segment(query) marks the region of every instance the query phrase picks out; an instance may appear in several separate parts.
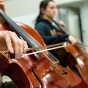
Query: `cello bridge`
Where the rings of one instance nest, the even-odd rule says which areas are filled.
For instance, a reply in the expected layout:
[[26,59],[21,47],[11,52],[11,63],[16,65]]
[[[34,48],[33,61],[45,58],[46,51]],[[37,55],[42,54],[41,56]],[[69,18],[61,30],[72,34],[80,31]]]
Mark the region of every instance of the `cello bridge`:
[[53,71],[56,67],[58,65],[59,61],[57,61],[51,65],[43,74],[43,76],[47,75],[49,71]]

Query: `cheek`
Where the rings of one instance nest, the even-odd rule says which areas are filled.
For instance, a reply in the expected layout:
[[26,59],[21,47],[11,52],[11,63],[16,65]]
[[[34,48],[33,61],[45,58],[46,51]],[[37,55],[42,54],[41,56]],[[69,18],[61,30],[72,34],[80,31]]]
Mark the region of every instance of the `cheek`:
[[46,12],[47,17],[48,16],[52,16],[52,11],[48,10]]
[[45,13],[48,15],[46,16],[51,16],[51,13],[49,12]]

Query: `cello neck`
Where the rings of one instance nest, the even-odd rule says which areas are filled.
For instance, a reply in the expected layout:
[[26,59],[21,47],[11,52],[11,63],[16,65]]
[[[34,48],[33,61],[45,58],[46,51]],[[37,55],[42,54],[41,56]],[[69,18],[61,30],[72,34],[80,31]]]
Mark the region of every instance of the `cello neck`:
[[33,37],[20,27],[9,17],[6,15],[2,9],[0,9],[0,15],[10,27],[12,31],[16,32],[16,33],[22,37],[28,44],[29,46],[34,47],[39,46],[39,43],[36,41],[35,40]]
[[52,21],[57,25],[58,29],[57,28],[58,32],[60,30],[62,30],[64,33],[69,34],[69,32],[67,30],[54,20]]

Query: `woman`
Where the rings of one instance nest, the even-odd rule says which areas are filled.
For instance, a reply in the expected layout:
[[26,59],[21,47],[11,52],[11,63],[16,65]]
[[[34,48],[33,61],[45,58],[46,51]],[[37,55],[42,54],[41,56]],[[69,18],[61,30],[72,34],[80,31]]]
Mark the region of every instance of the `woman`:
[[55,15],[56,11],[56,5],[54,1],[52,0],[43,0],[40,4],[40,11],[39,15],[36,20],[35,28],[40,34],[44,40],[46,44],[53,44],[65,41],[66,37],[67,38],[74,44],[76,42],[75,38],[71,35],[63,34],[58,34],[56,33],[57,31],[55,27],[55,26],[52,25],[52,21]]
[[[36,20],[35,28],[39,33],[42,37],[46,44],[47,45],[54,44],[67,41],[68,40],[73,44],[77,43],[76,42],[76,39],[71,35],[63,34],[59,34],[59,32],[58,32],[56,27],[52,25],[52,21],[55,15],[56,11],[56,5],[54,1],[55,0],[42,0],[40,4],[40,9],[39,7],[40,11],[39,15]],[[50,52],[55,56],[56,56],[57,59],[58,57],[58,55],[53,51]],[[61,24],[63,23],[61,22],[60,22]]]

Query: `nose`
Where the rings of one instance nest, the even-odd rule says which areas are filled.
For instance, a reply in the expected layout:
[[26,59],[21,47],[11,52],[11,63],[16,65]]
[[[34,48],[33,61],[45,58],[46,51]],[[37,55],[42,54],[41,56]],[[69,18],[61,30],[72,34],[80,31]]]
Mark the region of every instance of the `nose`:
[[55,6],[53,10],[54,10],[55,13],[56,11],[56,7]]
[[53,11],[54,15],[56,13],[56,9],[54,9]]

